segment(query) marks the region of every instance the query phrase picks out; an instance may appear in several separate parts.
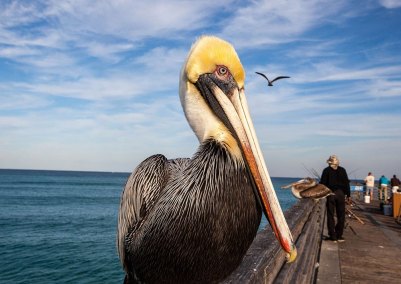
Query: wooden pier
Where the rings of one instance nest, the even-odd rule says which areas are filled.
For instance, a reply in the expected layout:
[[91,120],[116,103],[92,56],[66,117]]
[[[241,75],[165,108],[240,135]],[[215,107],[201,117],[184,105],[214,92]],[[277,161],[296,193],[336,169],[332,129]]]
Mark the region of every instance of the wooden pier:
[[278,244],[269,227],[259,233],[248,252],[239,268],[227,279],[223,283],[242,283],[246,284],[257,283],[384,283],[401,283],[401,226],[393,216],[385,216],[380,209],[380,204],[376,199],[367,205],[358,199],[352,207],[348,206],[349,211],[346,218],[346,227],[344,231],[345,242],[337,243],[330,241],[322,241],[322,236],[327,234],[325,212],[326,212],[325,199],[318,202],[303,200],[295,205],[285,213],[286,218],[295,240],[298,251],[298,256],[296,262],[289,264],[285,264],[285,254]]
[[321,250],[319,268],[316,283],[323,283],[401,283],[401,224],[398,224],[393,216],[385,216],[381,210],[379,201],[374,200],[370,203],[366,204],[361,201],[356,201],[356,205],[351,207],[352,212],[361,218],[364,224],[353,218],[347,217],[346,222],[346,228],[344,232],[345,243],[334,243],[330,241],[323,241]]

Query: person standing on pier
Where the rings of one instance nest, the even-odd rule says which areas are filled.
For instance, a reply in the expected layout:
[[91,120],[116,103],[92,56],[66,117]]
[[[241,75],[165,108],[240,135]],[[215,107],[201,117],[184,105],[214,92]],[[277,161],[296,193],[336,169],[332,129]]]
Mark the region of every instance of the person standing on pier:
[[[349,179],[346,171],[343,167],[339,166],[339,158],[335,155],[331,155],[327,161],[327,163],[330,165],[324,169],[321,176],[320,183],[328,187],[334,194],[327,197],[327,226],[330,240],[335,241],[344,242],[343,234],[345,219],[345,198],[350,199],[350,188]],[[336,211],[337,219],[337,224],[335,224],[334,213]]]
[[368,176],[366,176],[364,180],[366,188],[365,195],[370,195],[370,199],[373,200],[373,194],[375,178],[370,171],[368,174]]
[[399,189],[399,187],[401,184],[400,180],[399,180],[395,174],[394,174],[392,179],[391,177],[391,181],[392,193],[393,193],[397,192]]
[[384,202],[387,202],[388,200],[388,186],[389,180],[383,174],[379,180],[379,186],[380,186],[379,190],[380,194],[379,193],[380,200],[383,200],[383,192],[384,194]]

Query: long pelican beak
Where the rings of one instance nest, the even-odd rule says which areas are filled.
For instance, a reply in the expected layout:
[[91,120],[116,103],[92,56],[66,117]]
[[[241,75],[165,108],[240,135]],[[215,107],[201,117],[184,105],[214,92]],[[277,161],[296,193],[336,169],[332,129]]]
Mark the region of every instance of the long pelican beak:
[[219,84],[212,74],[205,74],[200,77],[197,84],[203,95],[210,106],[236,138],[241,148],[241,151],[252,176],[260,198],[263,208],[276,237],[287,254],[287,261],[291,262],[295,260],[297,253],[296,248],[293,242],[292,236],[279,203],[269,174],[263,157],[249,112],[247,103],[243,89],[239,89],[235,83],[227,84]]

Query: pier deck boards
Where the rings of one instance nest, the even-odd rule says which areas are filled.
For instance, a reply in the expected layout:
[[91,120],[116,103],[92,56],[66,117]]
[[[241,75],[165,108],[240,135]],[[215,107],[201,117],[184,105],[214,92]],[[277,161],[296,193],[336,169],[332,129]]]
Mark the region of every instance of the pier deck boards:
[[344,237],[346,241],[342,243],[334,243],[330,241],[322,241],[317,279],[316,283],[401,283],[401,225],[397,223],[392,216],[385,216],[379,208],[379,203],[376,199],[369,204],[365,204],[360,201],[356,201],[356,206],[351,207],[352,211],[365,222],[363,224],[350,217],[346,217],[346,228],[344,232]]

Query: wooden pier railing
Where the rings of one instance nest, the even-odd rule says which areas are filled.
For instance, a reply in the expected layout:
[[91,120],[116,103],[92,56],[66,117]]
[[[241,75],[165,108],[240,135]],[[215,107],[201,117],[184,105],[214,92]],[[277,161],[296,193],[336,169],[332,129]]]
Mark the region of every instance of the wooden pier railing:
[[285,261],[285,253],[281,248],[271,230],[269,225],[257,235],[253,243],[249,249],[241,264],[223,283],[227,284],[232,283],[245,284],[258,283],[313,283],[316,276],[324,222],[324,218],[326,210],[325,204],[326,198],[316,202],[312,200],[301,200],[285,212],[285,217],[294,237],[298,253],[297,259],[293,263],[287,264]]

